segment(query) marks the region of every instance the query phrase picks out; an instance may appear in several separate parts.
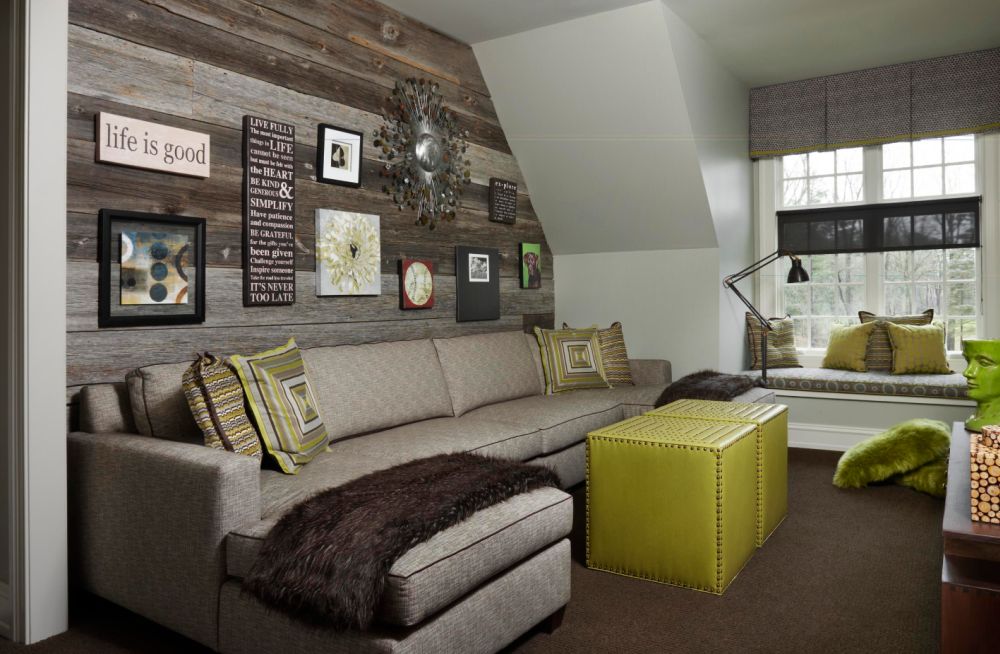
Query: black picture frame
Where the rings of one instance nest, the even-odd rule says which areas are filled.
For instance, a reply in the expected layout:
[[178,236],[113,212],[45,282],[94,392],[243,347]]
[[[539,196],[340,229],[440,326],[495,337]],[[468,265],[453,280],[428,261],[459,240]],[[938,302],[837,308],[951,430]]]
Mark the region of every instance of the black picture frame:
[[[317,131],[316,180],[322,183],[356,188],[360,188],[362,183],[363,151],[364,136],[362,132],[325,123],[319,123]],[[326,150],[326,134],[330,131],[335,131],[357,137],[358,141],[357,150],[357,158],[356,179],[352,180],[338,179],[325,176],[324,173],[326,160],[329,155]]]
[[[112,327],[156,326],[204,323],[205,317],[205,219],[194,217],[146,213],[109,209],[101,209],[99,213],[98,246],[99,275],[98,286],[98,324],[99,328]],[[120,232],[115,231],[116,223],[137,223],[159,227],[164,232],[185,230],[193,235],[193,271],[195,275],[193,301],[183,305],[191,308],[190,312],[175,310],[167,311],[164,307],[178,307],[180,304],[136,304],[129,314],[116,313],[117,308],[125,305],[112,305],[112,291],[121,292],[120,283],[113,274],[113,266],[120,266],[117,253],[113,248],[121,245]]]
[[[499,265],[500,257],[498,249],[463,246],[456,246],[456,321],[461,322],[495,320],[500,319],[500,277]],[[483,257],[489,258],[484,270],[481,266],[473,272],[471,263],[474,259],[481,261]],[[473,280],[473,273],[480,278]]]

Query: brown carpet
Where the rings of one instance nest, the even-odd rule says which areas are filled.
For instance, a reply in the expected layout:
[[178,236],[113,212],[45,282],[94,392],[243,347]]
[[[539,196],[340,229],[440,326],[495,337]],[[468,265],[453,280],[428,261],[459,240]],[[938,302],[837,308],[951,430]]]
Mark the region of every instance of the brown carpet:
[[[885,486],[855,491],[840,491],[829,483],[838,457],[837,453],[790,450],[790,515],[721,597],[585,569],[583,562],[583,493],[578,489],[575,494],[577,513],[573,537],[574,552],[572,598],[562,627],[553,635],[531,632],[507,650],[516,653],[647,652],[936,652],[938,648],[942,502],[904,488]],[[62,653],[199,652],[207,650],[165,629],[95,597],[80,594],[72,601],[70,631],[31,647],[16,647],[0,638],[0,652]]]

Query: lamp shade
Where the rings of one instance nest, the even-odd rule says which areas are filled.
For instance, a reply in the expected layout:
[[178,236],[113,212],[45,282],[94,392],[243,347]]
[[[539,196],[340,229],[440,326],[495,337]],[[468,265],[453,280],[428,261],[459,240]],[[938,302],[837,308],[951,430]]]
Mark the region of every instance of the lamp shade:
[[791,259],[792,265],[787,277],[787,283],[793,284],[807,282],[809,281],[809,276],[803,267],[801,259],[797,257],[792,257]]

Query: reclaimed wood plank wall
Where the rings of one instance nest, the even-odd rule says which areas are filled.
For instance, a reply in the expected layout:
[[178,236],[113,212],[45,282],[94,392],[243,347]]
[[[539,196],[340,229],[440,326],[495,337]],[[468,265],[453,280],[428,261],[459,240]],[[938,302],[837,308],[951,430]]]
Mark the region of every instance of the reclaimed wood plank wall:
[[[516,162],[508,146],[471,48],[370,0],[71,0],[69,37],[68,162],[67,397],[71,404],[81,385],[122,380],[128,370],[139,366],[190,359],[195,351],[247,352],[276,346],[292,335],[305,347],[453,335],[520,328],[553,321],[554,301],[551,265],[545,265],[541,290],[520,290],[518,282],[518,242],[541,242],[546,263],[552,258]],[[158,328],[97,329],[97,213],[102,208],[197,216],[207,219],[206,323]],[[398,211],[383,193],[378,161],[369,136],[396,80],[420,76],[436,81],[463,129],[467,129],[473,183],[467,187],[456,220],[432,231],[415,225],[412,213]],[[296,125],[296,233],[297,303],[287,307],[244,308],[241,294],[242,167],[242,115],[251,113]],[[381,215],[383,294],[377,297],[316,298],[314,284],[314,211],[328,207]],[[94,115],[104,111],[211,134],[211,177],[203,180],[94,163]],[[501,320],[459,324],[455,322],[454,245],[497,247],[501,253]],[[317,124],[326,122],[366,132],[361,189],[316,183],[314,166]],[[432,258],[436,267],[436,304],[430,311],[399,311],[397,263],[401,257]],[[518,182],[518,221],[512,226],[488,222],[488,181],[493,176]]]

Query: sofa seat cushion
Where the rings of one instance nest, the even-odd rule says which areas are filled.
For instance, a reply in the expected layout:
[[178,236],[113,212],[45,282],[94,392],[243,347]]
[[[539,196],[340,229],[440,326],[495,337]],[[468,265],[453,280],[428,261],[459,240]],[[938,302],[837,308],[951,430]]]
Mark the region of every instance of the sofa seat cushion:
[[585,439],[589,432],[622,419],[622,400],[612,389],[571,390],[557,395],[527,397],[491,405],[474,410],[467,415],[479,419],[537,428],[541,436],[542,454],[549,454],[563,449]]
[[[484,582],[564,537],[571,531],[573,517],[572,498],[558,489],[542,488],[513,498],[478,512],[467,520],[443,531],[405,553],[391,568],[378,612],[380,621],[399,626],[414,625],[477,588]],[[244,578],[249,571],[268,533],[278,519],[272,518],[231,532],[226,539],[227,573],[233,577]]]
[[[767,388],[777,390],[785,390],[866,394],[892,396],[904,396],[955,399],[967,399],[967,381],[961,373],[941,374],[907,374],[897,375],[880,371],[857,372],[816,368],[767,370]],[[759,376],[759,371],[749,371],[743,374]]]
[[431,419],[336,442],[292,478],[266,469],[261,474],[261,493],[264,517],[277,516],[307,497],[368,473],[417,459],[444,453],[468,451],[522,461],[536,457],[542,453],[541,437],[534,427],[464,417]]

